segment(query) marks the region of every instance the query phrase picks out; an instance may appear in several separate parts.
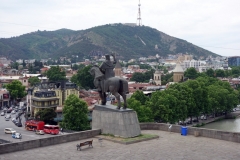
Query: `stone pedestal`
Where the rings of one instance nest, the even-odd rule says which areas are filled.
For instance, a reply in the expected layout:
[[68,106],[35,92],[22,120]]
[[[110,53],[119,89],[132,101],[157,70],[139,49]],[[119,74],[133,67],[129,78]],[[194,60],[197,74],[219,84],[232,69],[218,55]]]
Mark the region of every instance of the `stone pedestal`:
[[137,115],[135,111],[131,109],[119,109],[121,110],[116,109],[117,107],[118,106],[108,105],[95,105],[92,115],[92,129],[101,129],[102,133],[105,134],[112,134],[116,136],[125,137],[123,138],[135,137],[141,134],[140,126],[138,120]]

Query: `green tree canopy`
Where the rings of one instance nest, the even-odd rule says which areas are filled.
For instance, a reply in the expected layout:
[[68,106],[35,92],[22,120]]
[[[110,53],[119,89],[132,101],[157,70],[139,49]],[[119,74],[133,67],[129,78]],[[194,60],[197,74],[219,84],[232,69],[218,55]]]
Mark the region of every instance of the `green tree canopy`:
[[224,70],[218,69],[214,72],[216,73],[216,77],[225,77],[225,73]]
[[213,69],[211,68],[206,71],[207,76],[211,77],[215,77],[215,75],[213,74],[215,74]]
[[128,106],[130,108],[136,111],[136,114],[137,112],[139,122],[153,122],[153,117],[152,110],[148,107],[144,105],[140,105],[142,104],[137,100],[131,97],[131,98],[127,100]]
[[131,81],[142,82],[146,81],[145,80],[144,78],[144,74],[142,73],[137,72],[133,73],[133,74],[131,78]]
[[149,99],[146,95],[143,95],[145,94],[141,91],[138,90],[130,97],[133,98],[141,103],[141,105],[145,105],[146,103]]
[[55,109],[49,108],[46,108],[42,109],[35,114],[35,118],[38,119],[39,119],[46,122],[46,121],[53,120],[53,118],[55,118],[57,114],[56,113],[54,110]]
[[65,101],[64,103],[63,114],[63,120],[60,124],[61,127],[72,130],[79,131],[90,129],[90,122],[89,124],[87,113],[88,115],[88,108],[86,102],[80,99],[75,95],[71,94]]
[[25,86],[23,86],[21,82],[17,80],[15,80],[10,83],[6,85],[6,87],[10,94],[13,99],[22,98],[26,96],[27,94],[25,90]]
[[41,81],[39,79],[38,77],[31,77],[28,79],[28,83],[29,82],[31,86],[33,86]]
[[92,66],[87,66],[79,70],[78,71],[75,77],[74,75],[71,80],[73,82],[82,87],[86,89],[91,89],[95,88],[94,85],[93,80],[94,82],[94,77],[89,73],[89,69],[90,70]]
[[66,80],[66,73],[65,71],[61,71],[61,68],[58,66],[52,66],[46,73],[46,75],[49,79],[51,81],[57,81]]
[[189,68],[184,72],[184,76],[189,78],[190,79],[196,79],[198,76],[198,74],[195,68],[191,67]]
[[153,78],[153,75],[154,71],[152,68],[151,70],[144,72],[146,73],[141,73],[137,72],[133,73],[131,80],[131,81],[142,82],[149,82],[149,80]]
[[154,118],[155,121],[168,122],[171,120],[171,111],[172,113],[171,107],[175,107],[172,104],[172,102],[176,104],[176,98],[172,95],[167,94],[166,92],[156,91],[157,92],[153,92],[149,102],[148,102],[147,106],[149,106],[151,108]]

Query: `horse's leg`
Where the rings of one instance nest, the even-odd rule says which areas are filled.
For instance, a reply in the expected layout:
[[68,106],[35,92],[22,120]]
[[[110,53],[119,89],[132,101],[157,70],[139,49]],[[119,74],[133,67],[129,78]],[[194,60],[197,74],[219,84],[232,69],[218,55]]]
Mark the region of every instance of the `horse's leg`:
[[102,100],[104,106],[105,104],[106,106],[106,93],[104,92],[102,93],[103,97],[103,102]]
[[118,92],[113,92],[115,93],[111,93],[116,97],[118,104],[117,110],[118,109],[120,109],[121,108],[120,95]]
[[103,94],[102,91],[99,91],[99,93],[101,100],[101,105],[106,105],[106,93],[104,92]]
[[124,105],[123,109],[126,109],[127,107],[126,97],[126,93],[124,92],[120,92],[122,93],[119,93],[122,97],[124,101]]

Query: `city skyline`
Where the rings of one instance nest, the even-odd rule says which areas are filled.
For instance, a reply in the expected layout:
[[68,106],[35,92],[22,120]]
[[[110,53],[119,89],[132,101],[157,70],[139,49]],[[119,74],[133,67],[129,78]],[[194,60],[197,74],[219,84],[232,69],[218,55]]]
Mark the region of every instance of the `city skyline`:
[[[171,36],[185,40],[193,44],[213,52],[222,56],[238,56],[240,49],[240,39],[238,35],[240,34],[240,20],[239,16],[240,12],[238,8],[240,1],[236,0],[227,1],[223,0],[202,1],[198,0],[188,1],[190,0],[173,0],[169,1],[145,0],[141,0],[141,14],[142,24],[156,29]],[[139,0],[132,1],[122,0],[114,0],[110,1],[104,0],[91,0],[87,1],[71,0],[67,1],[63,0],[52,0],[34,1],[24,0],[20,1],[14,0],[2,0],[0,8],[0,38],[9,38],[32,32],[39,30],[44,30],[51,31],[65,28],[75,30],[83,30],[97,26],[113,23],[137,23],[138,8]]]

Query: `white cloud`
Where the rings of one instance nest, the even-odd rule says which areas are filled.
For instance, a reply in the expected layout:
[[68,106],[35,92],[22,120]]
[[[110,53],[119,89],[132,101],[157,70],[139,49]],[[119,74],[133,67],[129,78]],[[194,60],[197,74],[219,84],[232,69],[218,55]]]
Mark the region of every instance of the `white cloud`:
[[[209,1],[205,0],[172,0],[168,1],[164,0],[141,0],[142,23],[172,36],[186,40],[218,54],[228,56],[239,55],[240,47],[239,34],[240,36],[240,12],[239,8],[240,4],[240,0],[213,0]],[[7,37],[16,36],[38,30],[55,30],[65,28],[76,30],[80,30],[110,23],[136,23],[138,10],[138,0],[133,1],[125,0],[87,0],[43,0],[39,1],[23,0],[1,0],[0,11],[0,37]],[[233,48],[231,49],[223,49],[225,48]],[[213,46],[211,47],[204,47],[206,46]]]

